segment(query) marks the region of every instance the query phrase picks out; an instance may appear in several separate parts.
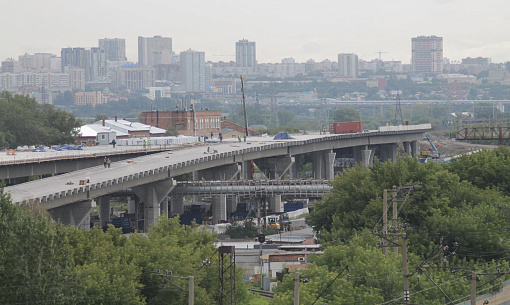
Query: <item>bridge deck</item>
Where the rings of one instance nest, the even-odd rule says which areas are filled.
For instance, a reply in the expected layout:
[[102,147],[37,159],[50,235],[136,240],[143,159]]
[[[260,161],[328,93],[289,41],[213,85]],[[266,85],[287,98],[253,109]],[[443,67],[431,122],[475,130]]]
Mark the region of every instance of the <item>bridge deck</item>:
[[[284,155],[290,153],[302,153],[313,151],[338,148],[342,143],[353,146],[370,144],[371,142],[397,142],[397,138],[414,139],[419,138],[420,133],[430,130],[430,124],[428,128],[407,126],[405,130],[374,131],[355,134],[331,135],[293,135],[294,140],[274,140],[269,137],[250,137],[247,142],[233,142],[228,140],[223,143],[209,144],[215,152],[211,154],[206,152],[206,147],[197,147],[168,152],[163,152],[112,163],[111,168],[97,166],[61,175],[12,186],[6,187],[6,192],[11,195],[13,202],[17,204],[36,204],[40,203],[43,208],[53,208],[71,203],[95,198],[127,188],[159,181],[190,172],[262,157]],[[80,181],[88,178],[90,182],[80,186]]]

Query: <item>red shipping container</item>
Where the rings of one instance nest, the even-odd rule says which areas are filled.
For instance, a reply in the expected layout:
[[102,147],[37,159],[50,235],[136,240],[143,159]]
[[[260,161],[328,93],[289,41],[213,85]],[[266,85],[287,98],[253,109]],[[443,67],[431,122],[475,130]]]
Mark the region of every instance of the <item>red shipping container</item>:
[[355,133],[362,132],[363,130],[363,126],[361,121],[357,122],[341,122],[331,123],[330,126],[330,133],[334,134]]

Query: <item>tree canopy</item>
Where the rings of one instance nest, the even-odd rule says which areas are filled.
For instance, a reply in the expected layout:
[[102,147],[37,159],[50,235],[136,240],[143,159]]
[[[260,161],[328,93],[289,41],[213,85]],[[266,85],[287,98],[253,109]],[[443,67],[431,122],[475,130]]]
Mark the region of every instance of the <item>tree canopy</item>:
[[13,95],[5,90],[0,95],[0,148],[14,148],[18,146],[29,145],[51,145],[58,144],[73,143],[77,134],[76,128],[80,126],[81,122],[75,118],[73,114],[57,109],[51,105],[40,105],[32,98],[20,95]]

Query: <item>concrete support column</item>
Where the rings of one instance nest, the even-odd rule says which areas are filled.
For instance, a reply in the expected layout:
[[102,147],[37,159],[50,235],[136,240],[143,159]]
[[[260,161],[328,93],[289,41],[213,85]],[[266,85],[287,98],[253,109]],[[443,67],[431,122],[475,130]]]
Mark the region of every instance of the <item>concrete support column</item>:
[[366,166],[372,166],[373,164],[373,152],[374,151],[366,149],[368,150],[362,150],[360,151],[361,155],[361,164],[365,165]]
[[269,198],[269,209],[274,213],[283,213],[284,211],[284,207],[282,203],[281,196],[282,195],[276,195],[274,196]]
[[175,180],[172,179],[168,179],[133,188],[134,193],[144,202],[144,214],[145,218],[144,227],[144,232],[152,225],[157,225],[157,219],[160,215],[160,205],[164,198],[175,188],[176,184]]
[[65,225],[69,225],[77,227],[86,230],[90,230],[90,212],[96,205],[95,201],[91,200],[84,201],[78,202],[56,208],[48,210],[51,215],[55,221],[61,221]]
[[292,179],[300,179],[301,177],[301,159],[302,155],[300,154],[298,155],[294,155],[295,162],[292,165],[289,170],[289,178]]
[[412,157],[416,157],[419,156],[419,148],[418,141],[411,141],[410,143],[411,151],[411,155]]
[[171,203],[171,212],[179,215],[184,213],[184,197],[181,195],[173,195],[170,197]]
[[232,195],[234,196],[227,197],[227,216],[230,216],[236,211],[237,207],[238,197],[237,195]]
[[99,205],[100,211],[99,209],[100,223],[100,227],[102,228],[106,226],[109,221],[110,223],[111,218],[110,217],[110,198],[107,194],[106,196],[99,197]]
[[389,144],[386,144],[380,145],[381,159],[382,162],[385,162],[389,160],[393,162],[394,163],[396,162],[397,154],[397,147],[398,147],[397,143],[393,143]]
[[412,155],[411,150],[411,143],[408,141],[404,142],[403,141],[403,146],[405,155],[409,157],[413,156]]
[[226,200],[226,195],[220,195],[213,198],[212,208],[212,212],[213,224],[217,224],[221,222],[222,221],[226,221],[226,213],[227,209]]
[[169,197],[167,196],[165,196],[161,203],[160,208],[160,213],[166,215],[168,218],[169,212]]
[[325,179],[330,180],[334,179],[334,163],[335,161],[336,153],[331,150],[329,152],[325,153]]
[[243,161],[239,164],[241,165],[241,170],[239,178],[241,180],[250,180],[252,179],[251,174],[251,161],[249,160],[247,161]]
[[311,153],[312,165],[312,177],[315,179],[324,179],[326,175],[325,174],[325,163],[324,156],[322,151],[317,151],[319,152],[313,152]]
[[131,197],[127,197],[128,214],[134,214],[136,213],[135,200]]

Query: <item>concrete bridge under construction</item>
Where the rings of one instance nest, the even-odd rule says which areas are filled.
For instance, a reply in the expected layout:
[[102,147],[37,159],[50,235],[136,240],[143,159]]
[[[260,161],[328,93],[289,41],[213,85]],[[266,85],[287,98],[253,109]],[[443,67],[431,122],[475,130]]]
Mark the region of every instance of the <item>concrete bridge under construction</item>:
[[[139,198],[138,208],[142,210],[146,228],[155,223],[161,212],[171,210],[178,213],[183,211],[183,197],[186,188],[190,193],[207,191],[204,186],[190,185],[177,187],[178,183],[173,179],[192,172],[194,181],[204,180],[210,181],[250,180],[255,163],[269,180],[298,179],[301,168],[302,160],[305,156],[311,160],[313,178],[321,180],[330,180],[334,178],[334,163],[337,153],[349,151],[356,162],[370,166],[375,154],[382,161],[395,161],[397,157],[397,146],[402,145],[404,153],[410,156],[418,155],[418,141],[423,139],[423,133],[432,130],[429,124],[417,125],[395,126],[382,127],[378,130],[352,134],[328,135],[298,135],[292,140],[275,140],[265,137],[251,137],[245,142],[227,140],[222,143],[210,143],[205,145],[161,152],[123,160],[112,163],[112,167],[94,166],[51,177],[6,187],[5,191],[11,196],[13,202],[19,205],[46,209],[56,218],[67,224],[85,227],[91,210],[97,201],[100,205],[101,224],[109,220],[109,195],[130,188]],[[240,193],[245,186],[237,185],[234,191],[234,186],[213,194],[212,181],[208,191],[213,198],[213,219],[217,222],[224,220],[228,212],[225,193],[236,192]],[[298,188],[307,189],[307,185],[288,182],[286,191],[284,182],[279,182],[270,187],[278,188],[276,184],[281,184],[283,192],[298,192]],[[2,164],[0,159],[0,173],[8,166],[11,173],[17,170],[14,165]],[[277,213],[281,206],[277,204],[273,206]],[[281,194],[272,193],[273,198],[278,198]],[[73,162],[69,158],[65,162]],[[22,166],[30,166],[29,162]],[[232,203],[227,205],[234,208]],[[257,187],[254,183],[255,193]]]

